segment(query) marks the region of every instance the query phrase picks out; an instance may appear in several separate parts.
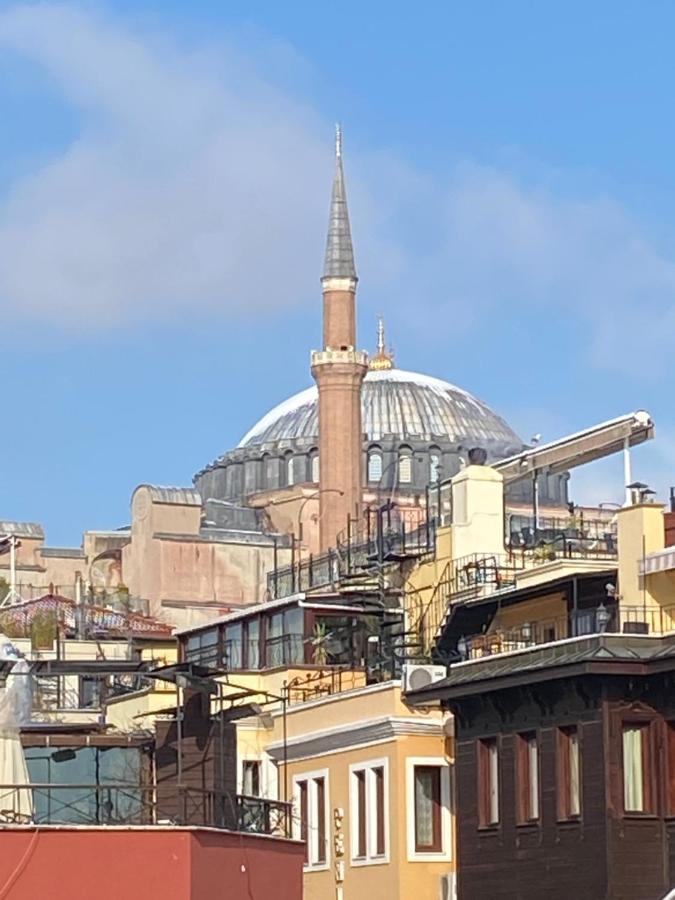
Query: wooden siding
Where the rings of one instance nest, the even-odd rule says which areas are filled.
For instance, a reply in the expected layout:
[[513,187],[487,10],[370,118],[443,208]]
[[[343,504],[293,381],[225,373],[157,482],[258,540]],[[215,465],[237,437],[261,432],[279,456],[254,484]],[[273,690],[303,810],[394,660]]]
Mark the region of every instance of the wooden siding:
[[[507,689],[451,701],[457,717],[456,783],[457,787],[459,900],[493,897],[508,900],[660,900],[675,883],[675,820],[668,819],[665,788],[667,782],[665,722],[675,720],[675,686],[671,672],[633,678],[584,676],[559,682]],[[623,815],[622,723],[625,717],[653,723],[655,802],[654,815]],[[577,725],[580,741],[581,814],[578,820],[558,821],[556,779],[556,742],[558,726]],[[516,824],[515,744],[518,734],[535,730],[539,741],[540,820],[534,824]],[[483,737],[497,737],[500,748],[500,822],[495,828],[478,828],[477,740]]]

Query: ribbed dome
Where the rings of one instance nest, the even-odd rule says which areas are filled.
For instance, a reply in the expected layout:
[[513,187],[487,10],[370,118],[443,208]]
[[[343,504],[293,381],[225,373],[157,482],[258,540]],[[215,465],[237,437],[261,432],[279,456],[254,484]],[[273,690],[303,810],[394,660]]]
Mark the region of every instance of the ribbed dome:
[[[524,444],[505,421],[472,395],[449,383],[436,378],[393,368],[382,371],[369,371],[365,378],[363,393],[363,425],[368,441],[373,442],[393,436],[402,441],[432,442],[437,438],[445,443],[466,442],[468,446],[478,445],[505,452],[520,449]],[[290,440],[318,440],[318,392],[315,386],[293,396],[267,413],[241,440],[238,447],[263,447]]]

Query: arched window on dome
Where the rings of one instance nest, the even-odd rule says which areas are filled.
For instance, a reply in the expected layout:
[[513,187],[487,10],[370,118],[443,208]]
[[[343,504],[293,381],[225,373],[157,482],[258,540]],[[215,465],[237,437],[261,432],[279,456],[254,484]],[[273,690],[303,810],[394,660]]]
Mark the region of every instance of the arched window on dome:
[[285,487],[293,484],[292,478],[293,476],[293,454],[289,451],[280,459],[279,474],[279,487]]
[[290,486],[294,485],[298,479],[298,459],[292,455],[286,456],[287,470],[287,485]]
[[383,459],[381,450],[378,448],[374,448],[369,450],[367,458],[367,474],[368,482],[380,482],[382,475],[382,465]]
[[431,484],[436,484],[440,479],[442,466],[441,463],[441,453],[439,447],[433,447],[430,449],[429,462],[429,480]]
[[317,484],[319,483],[320,477],[320,472],[319,455],[317,450],[312,450],[310,453],[310,468],[311,482]]
[[410,484],[412,481],[412,453],[411,449],[407,447],[402,447],[399,452],[398,465],[398,482],[401,484]]

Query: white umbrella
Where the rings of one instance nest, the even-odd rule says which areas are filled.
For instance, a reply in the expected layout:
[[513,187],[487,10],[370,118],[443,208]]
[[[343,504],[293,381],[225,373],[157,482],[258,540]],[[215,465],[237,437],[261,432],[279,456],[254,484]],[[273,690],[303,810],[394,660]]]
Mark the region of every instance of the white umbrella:
[[20,738],[20,727],[30,720],[32,687],[29,666],[26,660],[18,657],[17,649],[0,633],[0,662],[14,661],[4,687],[0,691],[0,785],[13,785],[11,789],[0,788],[0,821],[20,822],[31,821],[33,817],[33,806],[28,769]]

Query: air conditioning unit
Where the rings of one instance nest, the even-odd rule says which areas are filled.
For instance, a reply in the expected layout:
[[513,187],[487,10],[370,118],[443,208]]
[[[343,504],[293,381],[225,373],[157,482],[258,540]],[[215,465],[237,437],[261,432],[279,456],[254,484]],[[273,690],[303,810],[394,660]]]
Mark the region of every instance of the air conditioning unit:
[[441,665],[414,665],[410,664],[403,667],[403,692],[409,692],[414,691],[428,686],[445,678],[447,673],[446,668]]
[[439,896],[440,900],[456,900],[456,877],[454,871],[441,876],[440,883],[440,892]]

